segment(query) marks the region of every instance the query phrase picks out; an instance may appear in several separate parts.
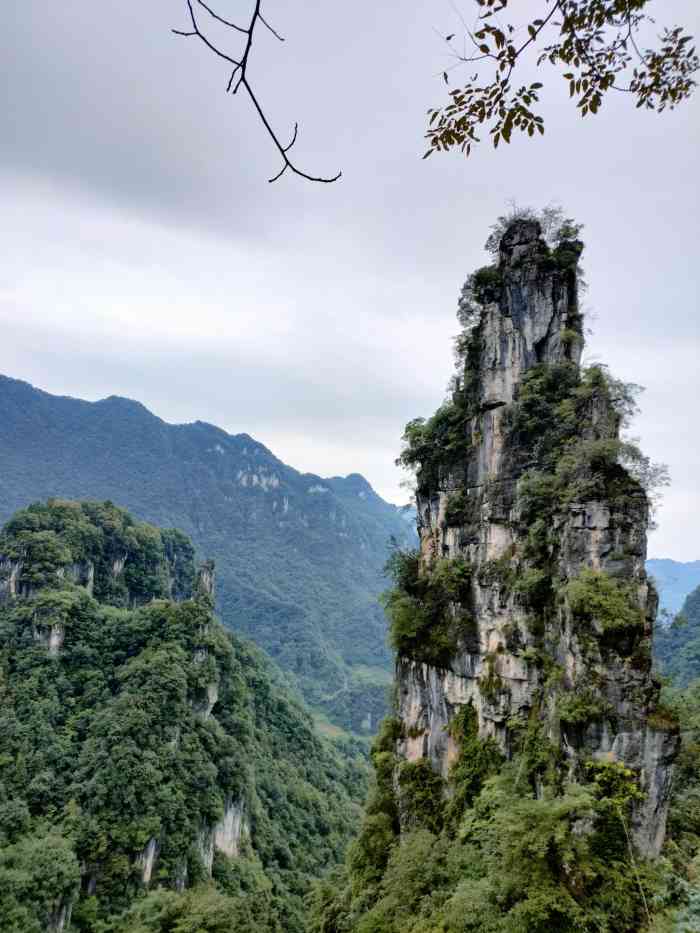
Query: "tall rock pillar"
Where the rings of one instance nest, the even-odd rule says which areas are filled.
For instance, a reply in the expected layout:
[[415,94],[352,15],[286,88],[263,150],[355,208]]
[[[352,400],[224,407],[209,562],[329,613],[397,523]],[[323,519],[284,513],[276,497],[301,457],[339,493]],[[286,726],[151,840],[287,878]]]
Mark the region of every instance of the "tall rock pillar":
[[[536,720],[548,741],[558,749],[561,772],[575,780],[594,762],[616,761],[633,770],[644,797],[633,806],[632,827],[639,850],[656,855],[663,843],[672,764],[678,745],[677,733],[658,708],[658,686],[651,674],[651,639],[657,599],[644,570],[648,508],[646,491],[625,466],[628,449],[618,440],[625,404],[624,389],[600,367],[581,372],[582,318],[578,303],[578,261],[583,244],[563,238],[553,247],[544,242],[537,221],[514,221],[503,236],[497,262],[472,276],[468,297],[473,306],[459,344],[464,365],[456,381],[453,400],[414,434],[420,552],[418,580],[457,569],[466,583],[448,601],[450,645],[439,657],[416,642],[397,643],[398,716],[403,727],[395,749],[400,759],[414,762],[424,758],[446,779],[459,750],[449,724],[470,703],[476,713],[479,735],[495,739],[506,758],[518,754],[526,724]],[[426,629],[425,639],[435,638],[435,625]]]

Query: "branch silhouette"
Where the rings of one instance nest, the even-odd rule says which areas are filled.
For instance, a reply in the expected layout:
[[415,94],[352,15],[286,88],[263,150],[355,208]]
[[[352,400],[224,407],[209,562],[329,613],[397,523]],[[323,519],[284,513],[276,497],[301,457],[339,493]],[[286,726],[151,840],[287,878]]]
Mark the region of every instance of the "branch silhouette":
[[[255,0],[253,12],[247,26],[242,26],[223,18],[203,0],[185,0],[191,27],[186,30],[172,29],[173,33],[177,36],[198,38],[210,52],[233,66],[226,89],[228,93],[236,94],[241,88],[245,90],[259,118],[283,161],[281,170],[268,180],[271,183],[279,179],[287,170],[309,181],[327,184],[337,181],[343,175],[340,171],[332,177],[314,176],[300,169],[291,159],[288,154],[296,142],[298,134],[298,123],[295,122],[291,140],[287,145],[283,145],[265,113],[261,104],[248,79],[248,66],[256,25],[260,22],[279,42],[285,39],[268,23],[261,13],[261,0]],[[195,7],[202,9],[212,19],[232,31],[246,36],[245,46],[240,59],[235,58],[225,52],[207,36],[200,26]]]

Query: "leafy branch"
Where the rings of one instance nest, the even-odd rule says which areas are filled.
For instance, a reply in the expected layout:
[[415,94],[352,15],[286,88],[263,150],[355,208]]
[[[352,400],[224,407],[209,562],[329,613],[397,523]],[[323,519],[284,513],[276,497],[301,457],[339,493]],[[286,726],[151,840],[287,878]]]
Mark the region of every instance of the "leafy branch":
[[[303,171],[291,160],[289,153],[298,138],[298,124],[295,122],[290,142],[284,145],[267,117],[249,80],[248,67],[256,27],[259,23],[281,42],[285,40],[267,21],[261,13],[261,0],[255,0],[254,8],[247,26],[242,26],[225,19],[203,0],[185,0],[191,27],[186,30],[171,30],[178,36],[198,38],[212,54],[230,64],[232,69],[227,86],[227,93],[237,94],[241,87],[246,92],[259,118],[282,159],[282,167],[278,173],[267,181],[275,182],[288,170],[297,175],[312,182],[329,183],[337,181],[341,176],[341,171],[331,177],[314,176]],[[211,19],[229,30],[246,37],[243,52],[239,59],[225,52],[202,30],[198,17],[199,7]]]
[[[660,112],[673,108],[691,95],[697,83],[693,77],[700,67],[700,62],[691,38],[680,26],[663,29],[656,49],[640,49],[639,30],[654,22],[643,10],[651,0],[542,0],[542,16],[521,23],[501,23],[498,15],[515,5],[515,0],[474,0],[480,10],[476,29],[464,28],[471,52],[456,53],[452,44],[454,34],[445,39],[458,64],[476,65],[477,70],[463,87],[451,90],[449,104],[428,111],[428,149],[424,156],[458,147],[468,156],[473,145],[481,141],[477,131],[487,125],[494,148],[502,141],[509,144],[514,129],[531,136],[544,133],[544,119],[535,110],[543,84],[539,81],[518,85],[512,83],[516,70],[532,53],[537,67],[547,63],[559,68],[582,117],[597,113],[608,90],[626,92],[636,98],[636,106]],[[487,81],[479,83],[480,69],[492,68]]]

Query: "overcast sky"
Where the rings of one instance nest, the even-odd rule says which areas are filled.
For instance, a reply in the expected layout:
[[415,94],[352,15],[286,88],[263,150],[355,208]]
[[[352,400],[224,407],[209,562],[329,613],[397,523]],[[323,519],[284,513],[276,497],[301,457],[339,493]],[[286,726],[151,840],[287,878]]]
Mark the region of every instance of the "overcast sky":
[[[297,469],[328,475],[360,471],[388,500],[405,501],[395,466],[404,422],[431,413],[442,399],[451,370],[456,298],[467,273],[486,262],[482,247],[490,225],[511,199],[522,205],[560,204],[585,224],[587,299],[592,318],[587,358],[608,363],[616,375],[647,386],[634,431],[651,457],[669,463],[672,479],[650,545],[651,556],[699,559],[700,391],[698,296],[698,142],[700,95],[677,111],[660,116],[637,112],[623,96],[608,102],[598,117],[581,122],[558,83],[546,91],[546,137],[478,152],[467,162],[455,154],[422,161],[425,110],[445,99],[440,73],[449,62],[437,34],[459,31],[452,0],[348,4],[268,0],[266,15],[286,38],[284,45],[261,33],[250,71],[282,137],[300,120],[297,160],[311,173],[344,173],[336,185],[312,185],[290,176],[268,185],[280,164],[245,100],[224,95],[225,72],[193,39],[176,38],[168,30],[186,27],[185,0],[25,0],[4,10],[0,94],[0,245],[4,259],[0,272],[0,371],[54,393],[92,399],[118,394],[137,399],[169,422],[206,420],[233,432],[248,432]],[[662,22],[678,21],[700,34],[697,0],[661,0],[652,6]],[[223,14],[247,7],[241,0],[220,0]],[[470,17],[473,0],[462,0],[460,9]]]

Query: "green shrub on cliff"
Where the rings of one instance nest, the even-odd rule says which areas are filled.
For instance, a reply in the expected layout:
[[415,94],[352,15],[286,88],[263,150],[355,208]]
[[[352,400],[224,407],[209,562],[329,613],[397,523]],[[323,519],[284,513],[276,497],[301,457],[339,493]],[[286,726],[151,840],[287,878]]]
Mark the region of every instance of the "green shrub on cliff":
[[503,756],[495,741],[491,738],[481,739],[478,734],[478,716],[472,704],[466,704],[453,718],[450,723],[450,735],[457,744],[459,752],[451,767],[449,777],[453,795],[447,807],[447,819],[452,822],[459,821],[467,808],[471,806],[481,791],[486,780],[498,772],[503,762]]
[[470,595],[471,572],[467,563],[459,560],[437,560],[429,570],[420,570],[419,552],[406,552],[395,550],[385,568],[394,581],[395,586],[382,596],[389,620],[391,643],[399,655],[439,666],[445,665],[459,640],[473,634],[473,624],[468,610]]
[[471,445],[471,436],[468,425],[471,413],[456,399],[444,403],[430,419],[417,418],[407,424],[403,434],[404,449],[396,463],[410,470],[418,469],[422,487],[438,482],[442,471],[463,458]]
[[575,620],[579,623],[590,625],[598,624],[604,632],[618,629],[642,627],[644,623],[644,614],[637,604],[631,587],[622,584],[603,572],[588,568],[584,568],[577,577],[571,580],[565,587],[565,593]]

